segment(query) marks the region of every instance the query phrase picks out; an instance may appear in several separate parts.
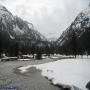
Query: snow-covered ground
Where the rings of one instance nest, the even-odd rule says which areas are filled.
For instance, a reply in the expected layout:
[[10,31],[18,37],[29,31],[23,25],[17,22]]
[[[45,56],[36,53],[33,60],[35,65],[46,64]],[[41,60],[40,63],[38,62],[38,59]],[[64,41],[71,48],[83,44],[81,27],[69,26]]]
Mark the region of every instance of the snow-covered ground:
[[33,59],[16,59],[19,61],[31,61]]
[[36,65],[30,65],[25,67],[21,67],[18,69],[20,69],[22,73],[27,72],[28,68],[32,67],[36,67],[38,69],[42,70],[42,74],[43,76],[48,78],[48,79],[52,81],[53,84],[58,85],[56,84],[60,85],[67,86],[69,85],[72,89],[73,90],[77,90],[72,86],[75,86],[81,89],[82,90],[88,90],[84,87],[86,87],[86,85],[90,80],[90,70],[89,72],[90,66],[90,59],[63,59],[65,60],[60,60],[48,63]]

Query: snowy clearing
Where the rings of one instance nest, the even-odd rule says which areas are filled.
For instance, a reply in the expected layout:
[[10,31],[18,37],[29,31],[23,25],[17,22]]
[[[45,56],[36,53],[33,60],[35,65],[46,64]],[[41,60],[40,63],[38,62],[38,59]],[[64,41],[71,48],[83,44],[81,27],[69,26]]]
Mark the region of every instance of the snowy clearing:
[[21,67],[19,68],[21,71],[23,73],[28,71],[28,68],[32,67],[36,67],[38,69],[42,70],[42,74],[43,76],[48,78],[54,85],[58,85],[69,86],[71,87],[71,90],[77,90],[72,86],[75,86],[81,89],[82,90],[88,90],[84,87],[86,87],[86,85],[90,80],[90,70],[89,72],[90,64],[90,59],[63,59],[65,60],[60,60],[48,63],[36,65],[30,65],[25,67]]

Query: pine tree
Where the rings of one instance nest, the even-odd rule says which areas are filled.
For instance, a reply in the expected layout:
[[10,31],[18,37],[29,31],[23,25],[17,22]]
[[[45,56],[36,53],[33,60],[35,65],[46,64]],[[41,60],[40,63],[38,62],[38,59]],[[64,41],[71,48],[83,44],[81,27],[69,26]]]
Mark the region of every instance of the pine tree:
[[39,47],[37,46],[36,58],[36,59],[41,60],[42,58],[42,54],[41,47]]
[[71,39],[71,51],[72,53],[75,57],[76,59],[77,52],[77,48],[76,35],[74,31],[73,31]]

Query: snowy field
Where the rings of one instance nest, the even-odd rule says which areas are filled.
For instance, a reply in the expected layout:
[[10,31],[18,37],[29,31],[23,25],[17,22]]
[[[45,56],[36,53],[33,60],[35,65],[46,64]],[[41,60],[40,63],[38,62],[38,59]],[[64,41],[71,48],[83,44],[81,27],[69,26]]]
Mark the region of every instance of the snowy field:
[[[76,59],[68,59],[60,60],[48,63],[36,65],[30,65],[25,67],[21,67],[19,68],[21,71],[21,73],[24,73],[28,71],[28,68],[32,67],[36,67],[38,69],[42,70],[42,74],[43,76],[48,78],[48,80],[49,80],[55,85],[63,85],[63,87],[70,87],[71,89],[72,90],[77,90],[81,89],[79,90],[88,90],[86,89],[86,85],[90,80],[90,70],[89,72],[90,66],[90,59],[85,58],[81,59],[80,58]],[[75,86],[79,88],[79,89],[76,89],[73,87]]]

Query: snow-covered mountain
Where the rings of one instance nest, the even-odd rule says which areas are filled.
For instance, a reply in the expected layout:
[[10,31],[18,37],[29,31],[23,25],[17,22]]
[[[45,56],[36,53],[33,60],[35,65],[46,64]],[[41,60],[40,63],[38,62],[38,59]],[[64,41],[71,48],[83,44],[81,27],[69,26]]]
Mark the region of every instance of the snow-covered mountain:
[[44,36],[39,33],[39,32],[35,30],[33,24],[26,21],[25,21],[19,17],[11,15],[13,14],[7,10],[4,6],[0,5],[0,36],[1,36],[7,39],[12,40],[27,40],[27,39],[31,41],[38,41],[36,40],[42,41],[46,40]]
[[61,46],[65,45],[69,43],[70,43],[71,37],[72,39],[72,35],[74,32],[77,39],[77,42],[80,44],[84,44],[88,43],[89,45],[90,35],[90,6],[84,10],[80,13],[78,15],[69,27],[65,30],[57,41],[57,44]]

